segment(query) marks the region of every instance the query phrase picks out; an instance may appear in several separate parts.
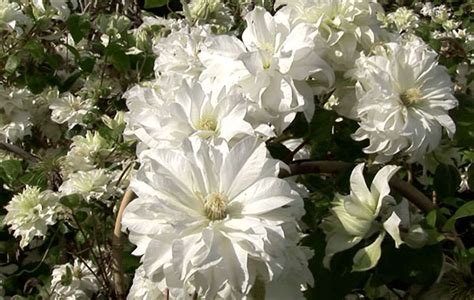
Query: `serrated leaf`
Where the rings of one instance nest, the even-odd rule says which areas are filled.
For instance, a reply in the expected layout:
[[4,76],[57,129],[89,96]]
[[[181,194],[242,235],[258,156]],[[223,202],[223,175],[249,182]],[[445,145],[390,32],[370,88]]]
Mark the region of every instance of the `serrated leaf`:
[[466,217],[474,216],[474,201],[468,201],[470,202],[466,203],[459,208],[452,217],[448,219],[448,221],[444,224],[443,229],[445,231],[450,231],[454,229],[455,223],[458,219]]
[[167,4],[169,0],[145,0],[144,3],[144,7],[145,9],[156,8],[161,7]]

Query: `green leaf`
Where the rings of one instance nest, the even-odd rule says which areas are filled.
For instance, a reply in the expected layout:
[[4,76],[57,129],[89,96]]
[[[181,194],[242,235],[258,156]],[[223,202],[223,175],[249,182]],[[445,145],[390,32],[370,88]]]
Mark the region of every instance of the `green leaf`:
[[30,171],[19,178],[20,182],[26,185],[31,185],[40,187],[42,189],[46,189],[48,185],[48,180],[44,171],[45,170],[36,169]]
[[436,227],[437,211],[438,210],[431,210],[426,216],[426,220],[427,224],[431,227],[434,228]]
[[381,256],[381,245],[385,235],[383,231],[376,239],[373,243],[359,250],[354,257],[353,262],[353,271],[365,271],[371,269],[375,267]]
[[461,180],[460,175],[456,167],[452,166],[453,165],[440,164],[435,171],[434,180],[433,184],[439,198],[442,199],[454,195],[458,188]]
[[93,57],[89,56],[85,56],[80,59],[79,64],[80,67],[83,72],[90,73],[92,72],[95,64],[96,59]]
[[40,41],[39,41],[35,39],[31,39],[25,44],[24,49],[27,50],[30,55],[35,59],[39,61],[42,61],[45,55],[44,50],[44,48]]
[[416,284],[425,287],[429,286],[435,282],[439,275],[443,262],[443,253],[439,243],[418,249],[411,248],[405,245],[401,245],[399,249],[395,248],[392,243],[384,243],[383,248],[383,254],[375,270],[375,274],[387,283],[396,282],[408,285]]
[[81,76],[81,72],[77,71],[68,76],[64,82],[63,82],[59,88],[60,93],[61,92],[65,92],[68,91]]
[[75,42],[76,43],[80,42],[83,38],[87,37],[90,31],[91,27],[90,20],[89,22],[90,16],[87,14],[82,15],[76,14],[72,14],[68,19],[66,23],[69,30]]
[[23,172],[22,166],[20,161],[16,160],[7,160],[0,162],[0,178],[1,178],[6,182],[11,183],[17,179],[19,175]]
[[15,55],[10,55],[7,60],[6,64],[5,65],[5,71],[9,73],[13,73],[18,67],[19,66],[21,61],[19,57]]
[[77,221],[81,223],[85,221],[89,215],[88,214],[87,212],[83,211],[76,211],[74,214],[77,220]]
[[86,238],[85,237],[80,230],[75,236],[75,242],[79,245],[81,245],[85,243],[86,242]]
[[325,254],[324,250],[326,245],[325,236],[320,230],[304,238],[303,244],[314,250],[314,256],[309,262],[309,267],[313,275],[316,280],[314,286],[309,288],[305,293],[306,299],[320,299],[343,300],[346,295],[352,290],[363,285],[369,276],[369,272],[351,272],[352,259],[356,251],[355,248],[336,254],[331,261],[331,270],[328,269],[323,266],[322,261]]
[[145,0],[144,4],[144,8],[147,9],[161,7],[167,4],[169,0]]
[[63,286],[67,286],[71,284],[72,282],[72,271],[70,267],[68,266],[66,266],[66,274],[63,274],[61,277],[61,281],[60,281]]
[[460,207],[450,219],[444,224],[443,229],[445,231],[450,231],[454,229],[454,227],[456,220],[466,217],[474,216],[474,201],[468,201],[470,202],[466,203]]
[[78,207],[81,201],[81,196],[77,194],[73,194],[65,196],[64,196],[60,199],[60,203],[70,208],[73,208]]
[[117,44],[110,44],[106,49],[106,55],[110,57],[113,65],[117,70],[122,72],[126,71],[130,69],[130,60],[127,54],[126,53],[125,49]]

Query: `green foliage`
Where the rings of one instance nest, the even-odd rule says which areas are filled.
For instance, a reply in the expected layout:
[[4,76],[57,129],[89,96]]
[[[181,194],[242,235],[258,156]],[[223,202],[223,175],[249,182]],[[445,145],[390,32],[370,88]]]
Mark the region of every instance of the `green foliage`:
[[440,164],[437,168],[434,177],[434,187],[438,195],[441,199],[448,197],[453,196],[458,188],[460,183],[460,176],[457,168],[451,165]]
[[450,231],[454,229],[455,221],[461,218],[470,217],[474,216],[474,201],[469,201],[460,207],[451,218],[450,217],[444,225],[443,228],[444,231]]
[[145,9],[156,8],[161,7],[167,4],[168,4],[169,0],[145,0],[144,7]]

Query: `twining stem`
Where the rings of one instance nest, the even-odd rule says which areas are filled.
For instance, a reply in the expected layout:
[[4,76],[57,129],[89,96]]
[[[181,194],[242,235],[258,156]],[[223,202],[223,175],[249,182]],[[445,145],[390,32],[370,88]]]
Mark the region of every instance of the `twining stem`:
[[[290,173],[286,170],[281,170],[279,176],[282,177],[287,177],[297,175],[315,173],[319,173],[334,174],[352,168],[354,164],[340,161],[295,161],[289,165],[290,169]],[[409,183],[395,176],[393,176],[389,182],[390,187],[402,195],[421,210],[425,212],[429,212],[437,207],[429,198]]]
[[112,243],[112,269],[114,281],[116,295],[116,299],[121,300],[125,299],[125,287],[123,267],[122,258],[123,245],[121,231],[121,224],[123,213],[125,208],[128,204],[135,196],[133,192],[129,188],[125,193],[121,201],[120,205],[119,210],[116,217],[114,229],[114,233]]

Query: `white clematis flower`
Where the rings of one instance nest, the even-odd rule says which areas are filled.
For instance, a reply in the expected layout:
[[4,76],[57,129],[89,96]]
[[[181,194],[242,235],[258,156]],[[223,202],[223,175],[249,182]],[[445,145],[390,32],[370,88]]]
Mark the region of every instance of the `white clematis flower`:
[[[385,166],[377,173],[371,185],[370,190],[368,189],[364,179],[363,172],[364,164],[358,164],[352,172],[350,180],[351,194],[346,196],[337,195],[332,210],[332,215],[324,220],[322,225],[327,237],[326,254],[323,262],[328,268],[331,259],[335,254],[350,248],[354,246],[364,239],[369,238],[376,233],[380,231],[380,225],[377,219],[381,215],[382,206],[396,201],[389,195],[390,191],[388,182],[399,168],[395,166]],[[359,271],[373,267],[376,264],[364,265],[356,265],[360,262],[354,259],[354,268]],[[381,244],[383,237],[378,237],[370,249],[375,248]],[[363,248],[356,257],[362,259]],[[383,230],[381,235],[385,235]],[[371,263],[375,262],[371,259]],[[377,262],[378,258],[374,261]]]
[[71,173],[78,171],[88,171],[94,169],[96,165],[112,151],[109,147],[107,140],[102,137],[97,131],[93,132],[87,131],[85,136],[77,135],[72,138],[71,150],[66,155],[63,162],[63,172],[66,177]]
[[[212,141],[224,140],[228,142],[254,133],[252,126],[244,120],[247,113],[247,103],[240,94],[229,92],[224,88],[220,90],[205,92],[199,83],[195,83],[189,86],[185,83],[176,93],[174,101],[167,101],[159,94],[152,90],[140,89],[139,97],[135,96],[137,103],[129,96],[129,124],[133,129],[134,135],[149,148],[174,148],[179,146],[185,138],[195,136]],[[150,114],[148,110],[144,110],[148,106],[158,114]],[[139,104],[146,102],[143,106]]]
[[13,235],[16,237],[21,236],[20,248],[25,248],[34,237],[42,237],[46,235],[48,225],[55,225],[57,216],[61,209],[58,195],[50,190],[42,191],[37,187],[28,186],[19,194],[15,195],[5,208],[7,212],[4,220],[4,224],[9,225],[14,232]]
[[199,76],[204,68],[198,56],[204,47],[204,40],[209,34],[207,30],[203,27],[196,27],[185,26],[177,31],[173,32],[164,38],[160,39],[158,43],[154,45],[153,50],[157,55],[154,68],[156,77],[165,76],[178,76],[181,80],[185,80],[189,82],[195,81]]
[[[277,133],[282,132],[293,120],[297,112],[303,112],[309,120],[312,116],[314,111],[313,92],[310,87],[305,81],[309,76],[317,73],[326,78],[330,82],[334,82],[334,73],[327,63],[319,57],[317,46],[314,41],[316,33],[314,29],[306,24],[301,24],[291,27],[283,15],[278,12],[274,17],[261,7],[257,7],[246,15],[247,27],[243,33],[242,38],[243,43],[235,37],[225,36],[208,39],[208,47],[200,55],[201,60],[206,67],[200,79],[222,82],[223,75],[227,79],[224,85],[235,84],[249,97],[250,111],[249,119],[253,125],[272,123]],[[214,68],[218,63],[222,66]]]
[[22,12],[21,8],[18,3],[7,0],[0,0],[0,31],[5,29],[11,31],[15,30],[19,34],[23,33],[23,29],[19,25],[31,25],[31,19]]
[[51,289],[51,300],[61,300],[65,299],[70,300],[84,300],[91,299],[92,295],[99,290],[99,283],[94,273],[97,273],[97,268],[93,265],[92,261],[86,260],[82,263],[79,259],[75,259],[74,264],[68,263],[55,266],[52,272]]
[[380,31],[380,23],[377,19],[377,13],[383,12],[382,6],[373,0],[277,0],[275,3],[275,8],[283,5],[287,5],[280,10],[293,23],[305,23],[317,29],[317,37],[326,43],[328,47],[323,56],[336,71],[346,71],[352,67],[360,52],[369,50],[375,42],[379,39]]
[[[145,151],[142,156],[142,165],[130,186],[138,197],[125,208],[122,224],[129,232],[129,238],[137,246],[134,255],[143,255],[142,260],[146,275],[159,281],[164,279],[168,288],[187,288],[190,284],[200,296],[210,299],[226,293],[226,298],[249,293],[257,277],[266,282],[277,280],[284,269],[291,266],[286,256],[287,244],[292,240],[295,247],[298,236],[297,220],[304,214],[303,201],[287,182],[277,177],[281,163],[269,157],[264,144],[249,136],[229,150],[225,143],[216,148],[197,138],[184,141],[184,150],[154,149]],[[302,285],[307,278],[298,277]],[[262,266],[256,270],[255,264]]]
[[27,105],[31,101],[32,95],[27,89],[10,89],[0,86],[0,140],[15,142],[22,139],[26,135],[31,135],[32,120],[31,122],[32,117]]
[[453,136],[456,128],[454,123],[447,111],[457,106],[458,102],[453,95],[451,79],[443,66],[438,65],[435,52],[430,50],[421,40],[415,39],[397,43],[388,43],[385,50],[380,50],[375,56],[361,57],[357,63],[357,69],[354,76],[358,81],[356,93],[357,99],[357,112],[360,127],[352,137],[356,140],[369,139],[370,145],[363,150],[367,153],[378,153],[377,161],[385,162],[398,152],[409,156],[411,161],[419,161],[425,153],[433,151],[440,143],[444,127],[449,137]]
[[80,171],[70,174],[68,178],[62,184],[59,188],[59,191],[66,195],[77,194],[81,195],[88,203],[92,199],[100,199],[104,200],[108,199],[113,191],[113,186],[112,182],[114,178],[114,174],[104,169],[94,169],[86,171]]
[[93,104],[91,99],[84,99],[79,96],[75,96],[68,92],[60,97],[54,100],[49,106],[52,111],[51,116],[52,120],[57,123],[62,124],[67,122],[69,129],[73,128],[77,124],[83,125],[83,119],[86,114],[93,108]]

